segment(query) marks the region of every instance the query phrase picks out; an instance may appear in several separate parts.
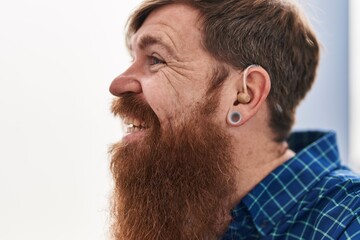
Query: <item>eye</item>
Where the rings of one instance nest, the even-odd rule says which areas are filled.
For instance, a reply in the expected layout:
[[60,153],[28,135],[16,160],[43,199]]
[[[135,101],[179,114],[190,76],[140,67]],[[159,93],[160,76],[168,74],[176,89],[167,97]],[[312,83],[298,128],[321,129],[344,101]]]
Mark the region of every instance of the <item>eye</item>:
[[148,57],[148,61],[149,65],[153,66],[154,65],[165,64],[166,62],[153,55]]

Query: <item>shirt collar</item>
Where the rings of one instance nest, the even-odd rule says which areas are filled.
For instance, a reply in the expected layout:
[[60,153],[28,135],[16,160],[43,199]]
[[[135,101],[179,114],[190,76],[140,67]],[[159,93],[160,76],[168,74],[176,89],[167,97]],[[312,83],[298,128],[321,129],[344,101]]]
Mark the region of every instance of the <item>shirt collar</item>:
[[[272,172],[263,180],[248,194],[243,198],[242,202],[248,209],[252,217],[254,223],[259,233],[265,236],[272,230],[274,226],[306,193],[328,173],[334,169],[340,166],[339,154],[336,143],[336,136],[334,132],[295,132],[290,137],[288,141],[291,149],[296,152],[296,156],[286,162]],[[236,207],[232,213],[236,219]]]

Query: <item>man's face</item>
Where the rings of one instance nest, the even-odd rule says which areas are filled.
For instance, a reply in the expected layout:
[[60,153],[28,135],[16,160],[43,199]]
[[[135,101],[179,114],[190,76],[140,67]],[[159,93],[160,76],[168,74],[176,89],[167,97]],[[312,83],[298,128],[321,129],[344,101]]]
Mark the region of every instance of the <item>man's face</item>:
[[[214,73],[215,62],[204,49],[201,43],[201,26],[198,11],[183,5],[169,5],[152,12],[131,40],[131,51],[133,59],[132,65],[122,74],[116,78],[110,86],[110,90],[116,97],[126,93],[134,93],[152,108],[160,122],[162,129],[174,128],[178,125],[184,123],[193,109],[203,101],[210,84],[210,80]],[[142,138],[148,124],[141,119],[137,119],[132,116],[125,116],[125,122],[140,127],[128,128],[129,133],[123,141],[131,141]],[[225,112],[217,118],[222,120],[226,118]]]
[[114,80],[110,88],[111,92],[119,98],[114,101],[112,111],[130,125],[127,136],[111,148],[111,168],[115,183],[113,202],[113,233],[116,239],[216,239],[224,230],[229,219],[230,199],[235,188],[229,135],[222,129],[221,124],[225,118],[221,113],[221,88],[209,92],[210,80],[216,81],[227,76],[226,72],[215,68],[214,62],[201,46],[201,36],[198,24],[198,13],[191,8],[181,5],[169,5],[152,12],[142,26],[133,37],[131,45],[134,61],[127,71]]

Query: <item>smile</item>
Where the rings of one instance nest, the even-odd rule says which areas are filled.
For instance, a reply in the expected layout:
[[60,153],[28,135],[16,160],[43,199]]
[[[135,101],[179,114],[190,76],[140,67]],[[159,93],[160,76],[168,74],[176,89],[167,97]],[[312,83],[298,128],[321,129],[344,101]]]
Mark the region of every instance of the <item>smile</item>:
[[125,126],[125,130],[127,134],[135,133],[138,132],[146,130],[148,128],[145,122],[136,118],[126,117],[123,120],[123,122]]

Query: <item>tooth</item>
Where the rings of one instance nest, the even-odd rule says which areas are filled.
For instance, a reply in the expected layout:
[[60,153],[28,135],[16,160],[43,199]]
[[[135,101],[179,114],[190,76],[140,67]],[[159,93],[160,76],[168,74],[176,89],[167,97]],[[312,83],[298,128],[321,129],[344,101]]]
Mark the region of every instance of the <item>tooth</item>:
[[136,119],[134,119],[133,124],[135,126],[140,126],[140,120]]

